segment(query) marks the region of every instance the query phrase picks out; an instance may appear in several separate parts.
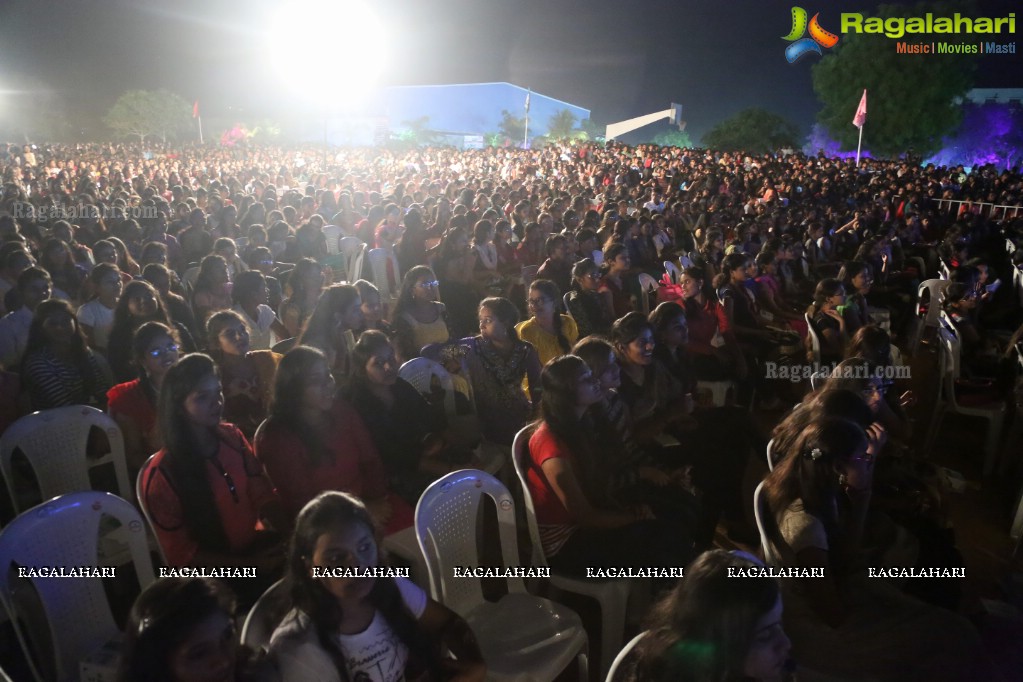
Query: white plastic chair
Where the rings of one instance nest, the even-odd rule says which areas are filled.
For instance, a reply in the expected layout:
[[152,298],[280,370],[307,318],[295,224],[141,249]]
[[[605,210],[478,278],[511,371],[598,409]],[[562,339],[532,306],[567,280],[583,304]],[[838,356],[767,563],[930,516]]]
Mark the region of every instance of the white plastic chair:
[[636,646],[648,633],[648,631],[643,631],[637,635],[626,644],[616,656],[613,661],[607,674],[605,682],[625,682],[617,678],[619,670],[624,661]]
[[981,406],[965,406],[958,403],[955,389],[956,380],[960,378],[960,365],[961,343],[955,326],[944,322],[938,328],[939,351],[940,355],[939,364],[940,387],[934,416],[931,425],[931,434],[928,439],[928,445],[932,444],[940,427],[940,419],[947,412],[968,416],[983,418],[989,422],[985,440],[983,476],[990,475],[995,469],[999,452],[999,442],[1006,411],[1005,402],[997,400]]
[[591,253],[591,257],[595,264],[599,266],[602,265],[604,258],[602,250],[597,249]]
[[338,245],[338,252],[343,256],[345,264],[346,276],[347,280],[351,283],[361,278],[363,263],[366,251],[366,244],[354,236],[345,236],[339,238]]
[[579,662],[579,679],[588,680],[588,640],[579,616],[571,610],[548,600],[528,594],[521,578],[507,578],[508,593],[495,602],[485,601],[479,579],[453,577],[454,568],[477,566],[479,561],[477,526],[482,496],[487,495],[495,504],[503,563],[506,567],[520,565],[516,536],[514,502],[507,488],[491,475],[477,470],[461,470],[447,475],[432,484],[422,495],[416,508],[415,521],[416,533],[428,565],[432,596],[464,618],[472,628],[488,667],[488,679],[545,682],[555,679],[575,658]]
[[399,369],[398,376],[413,386],[420,394],[425,396],[431,393],[432,378],[436,376],[445,394],[445,414],[451,416],[456,414],[455,397],[455,391],[450,373],[438,362],[423,357],[419,357],[406,361]]
[[822,369],[811,374],[810,378],[811,390],[816,391],[820,390],[824,385],[830,376],[830,370]]
[[[915,311],[917,317],[922,317],[922,322],[924,326],[933,328],[938,326],[939,314],[942,308],[941,303],[941,296],[950,283],[947,279],[930,279],[922,282],[918,287],[918,296]],[[928,300],[925,316],[921,316],[921,304],[925,291],[928,295]]]
[[766,458],[769,471],[773,471],[774,469],[773,451],[774,445],[774,440],[773,438],[768,441],[766,448]]
[[[386,302],[396,297],[400,289],[400,272],[397,258],[392,249],[374,248],[367,251],[367,257],[371,270],[372,280],[380,292],[382,301]],[[390,276],[388,272],[387,262],[392,264]]]
[[641,293],[640,295],[641,301],[642,311],[645,315],[649,315],[650,311],[650,294],[654,293],[659,289],[659,285],[655,279],[650,275],[646,273],[639,273],[638,280]]
[[718,381],[700,380],[696,382],[696,389],[698,393],[704,393],[709,394],[711,404],[715,407],[722,407],[732,403],[730,396],[734,398],[736,388],[735,383],[729,380]]
[[804,313],[804,318],[806,322],[808,330],[808,336],[811,346],[811,355],[810,359],[812,364],[816,366],[820,364],[821,360],[821,342],[816,329],[808,313]]
[[[119,495],[126,500],[132,500],[133,490],[129,482],[125,460],[123,437],[115,421],[100,410],[88,406],[76,405],[35,412],[19,419],[0,436],[0,472],[3,476],[15,511],[21,511],[13,476],[12,458],[15,451],[20,449],[36,476],[43,501],[70,492],[90,490],[89,469],[93,467],[113,463]],[[96,427],[105,432],[111,448],[109,453],[97,458],[88,457],[87,449],[91,427]]]
[[[116,519],[122,526],[141,590],[155,580],[141,517],[132,504],[109,493],[85,491],[70,493],[50,500],[20,515],[0,533],[0,599],[10,614],[15,633],[36,680],[78,680],[80,660],[119,633],[101,579],[97,577],[68,579],[50,578],[17,578],[15,567],[100,567],[99,556],[101,521],[104,516]],[[38,597],[37,607],[30,609],[25,598],[29,591],[24,580],[30,581]],[[45,621],[42,631],[25,632],[24,624],[39,621],[40,617]]]
[[321,231],[325,238],[326,246],[328,255],[338,255],[341,251],[339,241],[343,235],[341,227],[336,225],[324,225]]
[[680,266],[683,270],[695,266],[695,262],[690,254],[682,254],[679,258]]
[[773,554],[770,550],[771,545],[764,524],[764,520],[770,512],[763,494],[763,489],[766,481],[761,481],[757,486],[755,490],[753,504],[756,523],[761,541],[761,547],[766,563],[770,564],[777,563],[773,559]]
[[520,275],[521,281],[524,287],[528,289],[531,284],[536,278],[539,266],[535,265],[521,267]]
[[940,279],[947,281],[950,280],[950,269],[948,265],[944,260],[939,260],[939,273]]
[[[624,635],[626,613],[630,592],[630,582],[626,580],[595,580],[572,577],[552,572],[550,582],[559,589],[593,598],[599,603],[601,612],[601,670],[609,670],[615,653],[621,645]],[[523,496],[532,550],[532,564],[538,566],[548,566],[542,547],[539,530],[527,477],[529,456],[528,443],[534,428],[528,425],[516,434],[512,448],[512,458]]]
[[268,646],[272,635],[274,631],[291,609],[292,606],[285,579],[281,579],[274,583],[261,595],[245,618],[240,637],[240,643],[253,651],[258,652]]
[[669,276],[671,282],[677,285],[679,282],[681,274],[680,268],[671,261],[664,261],[663,264],[666,272]]

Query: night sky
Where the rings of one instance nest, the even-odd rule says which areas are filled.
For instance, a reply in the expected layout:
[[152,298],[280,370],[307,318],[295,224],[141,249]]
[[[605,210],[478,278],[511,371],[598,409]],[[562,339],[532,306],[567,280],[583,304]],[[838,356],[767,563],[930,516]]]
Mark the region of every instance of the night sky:
[[[818,108],[811,86],[810,65],[819,58],[811,55],[790,66],[783,57],[793,4],[800,4],[811,14],[821,9],[821,25],[837,33],[841,11],[870,12],[877,2],[764,0],[723,1],[649,0],[381,0],[371,4],[386,28],[370,48],[357,51],[348,45],[358,27],[335,26],[336,63],[320,66],[322,88],[330,88],[331,70],[353,68],[386,54],[382,85],[508,81],[590,109],[594,120],[605,123],[666,108],[671,100],[683,103],[690,131],[697,137],[720,120],[746,107],[759,106],[783,114],[807,133]],[[206,116],[258,117],[304,106],[285,88],[270,63],[276,50],[294,49],[294,42],[281,35],[278,47],[267,47],[271,2],[215,0],[2,0],[0,7],[0,90],[49,89],[60,94],[84,130],[97,130],[95,122],[124,89],[166,87],[190,101],[199,98]],[[977,87],[1023,87],[1023,55],[985,56],[978,74]],[[979,0],[979,16],[1003,16],[1017,10],[1017,35],[1001,36],[1002,41],[1016,40],[1023,31],[1023,7],[1007,0]]]

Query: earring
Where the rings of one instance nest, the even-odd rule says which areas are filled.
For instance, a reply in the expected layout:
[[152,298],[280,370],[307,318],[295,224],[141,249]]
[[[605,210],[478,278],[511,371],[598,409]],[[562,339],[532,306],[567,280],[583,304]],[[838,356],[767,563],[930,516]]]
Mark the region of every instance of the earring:
[[847,483],[847,476],[844,474],[840,474],[839,479],[838,477],[838,482],[840,486],[845,486]]

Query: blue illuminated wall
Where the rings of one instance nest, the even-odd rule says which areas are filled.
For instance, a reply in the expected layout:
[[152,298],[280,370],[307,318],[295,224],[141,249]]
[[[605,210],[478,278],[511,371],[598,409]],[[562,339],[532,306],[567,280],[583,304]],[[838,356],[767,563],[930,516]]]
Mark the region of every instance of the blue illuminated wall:
[[[373,106],[374,113],[387,119],[390,130],[400,130],[406,128],[403,122],[428,116],[428,129],[450,133],[481,134],[497,132],[502,118],[502,110],[506,110],[516,117],[523,118],[527,89],[507,83],[484,83],[424,86],[391,87],[380,91]],[[534,92],[530,95],[529,134],[530,138],[545,134],[550,117],[566,108],[575,115],[578,122],[589,118],[591,110]]]

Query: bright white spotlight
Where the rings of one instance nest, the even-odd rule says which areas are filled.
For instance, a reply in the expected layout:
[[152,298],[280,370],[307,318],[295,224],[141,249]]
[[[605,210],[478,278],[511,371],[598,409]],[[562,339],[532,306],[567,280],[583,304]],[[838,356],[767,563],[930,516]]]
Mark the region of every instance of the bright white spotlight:
[[363,98],[374,85],[384,65],[387,51],[384,30],[373,12],[359,0],[296,0],[284,4],[275,14],[269,26],[268,55],[286,83],[313,99],[333,105],[357,101]]

